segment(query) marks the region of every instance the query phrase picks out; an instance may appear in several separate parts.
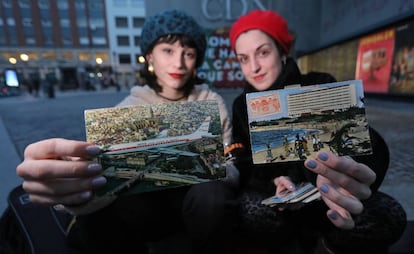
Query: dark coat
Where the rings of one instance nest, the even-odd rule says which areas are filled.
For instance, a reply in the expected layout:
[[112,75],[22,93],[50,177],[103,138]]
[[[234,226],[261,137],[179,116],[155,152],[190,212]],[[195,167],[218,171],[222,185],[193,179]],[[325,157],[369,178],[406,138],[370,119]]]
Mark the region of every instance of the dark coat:
[[[244,91],[237,97],[233,103],[232,111],[233,121],[233,143],[243,143],[244,148],[236,152],[237,156],[236,165],[240,172],[241,187],[253,188],[267,193],[274,196],[275,188],[273,181],[274,178],[281,175],[290,176],[292,180],[296,183],[304,181],[309,181],[315,184],[316,180],[316,175],[304,167],[303,161],[293,162],[282,162],[270,164],[258,164],[254,165],[251,154],[251,149],[248,120],[247,116],[246,93],[257,92],[251,84],[246,84]],[[279,77],[269,90],[283,89],[287,85],[297,84],[308,85],[335,82],[335,78],[329,74],[325,73],[314,72],[302,75],[294,59],[288,58]],[[389,160],[389,153],[387,145],[379,134],[370,127],[370,133],[373,150],[373,155],[358,156],[353,159],[367,165],[376,172],[377,176],[375,183],[371,185],[371,190],[376,191],[380,185],[388,168]]]

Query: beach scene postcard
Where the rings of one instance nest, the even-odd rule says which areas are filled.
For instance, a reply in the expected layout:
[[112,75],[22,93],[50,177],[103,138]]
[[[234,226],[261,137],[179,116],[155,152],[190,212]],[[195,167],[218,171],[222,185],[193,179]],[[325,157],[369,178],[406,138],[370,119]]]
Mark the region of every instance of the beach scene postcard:
[[354,156],[372,154],[372,148],[365,111],[363,85],[361,80],[346,81],[316,85],[303,86],[297,85],[288,86],[284,89],[250,93],[246,94],[248,116],[253,162],[257,164],[304,160],[310,157],[314,157],[317,152],[323,150],[328,150],[340,156]]
[[103,167],[107,184],[96,192],[96,196],[117,196],[121,194],[129,194],[154,191],[201,183],[215,180],[225,177],[225,161],[219,108],[217,102],[213,100],[165,103],[160,104],[91,109],[84,112],[87,141],[101,146],[103,153],[96,159]]

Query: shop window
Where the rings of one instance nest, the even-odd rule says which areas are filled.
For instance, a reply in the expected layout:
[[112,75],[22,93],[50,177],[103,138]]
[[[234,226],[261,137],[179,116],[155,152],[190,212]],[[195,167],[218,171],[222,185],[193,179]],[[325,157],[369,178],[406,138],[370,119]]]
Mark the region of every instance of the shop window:
[[131,56],[128,54],[119,54],[118,59],[120,64],[131,64]]

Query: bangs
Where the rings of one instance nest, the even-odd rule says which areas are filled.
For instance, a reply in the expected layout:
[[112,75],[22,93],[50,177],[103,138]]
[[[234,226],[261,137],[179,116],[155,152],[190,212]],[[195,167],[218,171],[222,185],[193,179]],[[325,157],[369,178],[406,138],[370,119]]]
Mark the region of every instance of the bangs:
[[186,47],[193,48],[197,49],[195,42],[189,37],[185,35],[175,34],[172,34],[158,38],[157,44],[160,43],[164,43],[173,44],[178,41],[182,47]]

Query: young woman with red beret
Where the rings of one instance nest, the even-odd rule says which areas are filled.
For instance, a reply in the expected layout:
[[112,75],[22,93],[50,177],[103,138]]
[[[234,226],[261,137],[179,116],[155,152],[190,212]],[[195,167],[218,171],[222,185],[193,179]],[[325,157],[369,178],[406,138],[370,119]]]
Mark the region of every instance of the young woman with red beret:
[[[231,45],[236,54],[246,81],[245,89],[233,102],[233,141],[244,145],[237,157],[236,164],[240,172],[241,189],[240,198],[241,228],[267,243],[271,249],[280,253],[289,253],[294,250],[304,253],[382,253],[401,236],[406,224],[406,213],[395,199],[377,190],[388,168],[389,157],[387,145],[378,133],[371,128],[370,132],[373,149],[373,154],[356,158],[335,156],[332,152],[320,151],[314,159],[309,158],[304,162],[295,162],[271,164],[253,164],[251,150],[245,93],[270,90],[283,89],[285,85],[298,84],[309,85],[336,81],[332,76],[321,74],[311,81],[308,76],[301,74],[297,65],[289,55],[293,40],[285,20],[274,11],[254,10],[239,18],[233,25],[230,32]],[[261,205],[263,199],[286,190],[295,190],[295,184],[309,180],[317,187],[322,199],[295,211],[287,209],[281,210]]]

